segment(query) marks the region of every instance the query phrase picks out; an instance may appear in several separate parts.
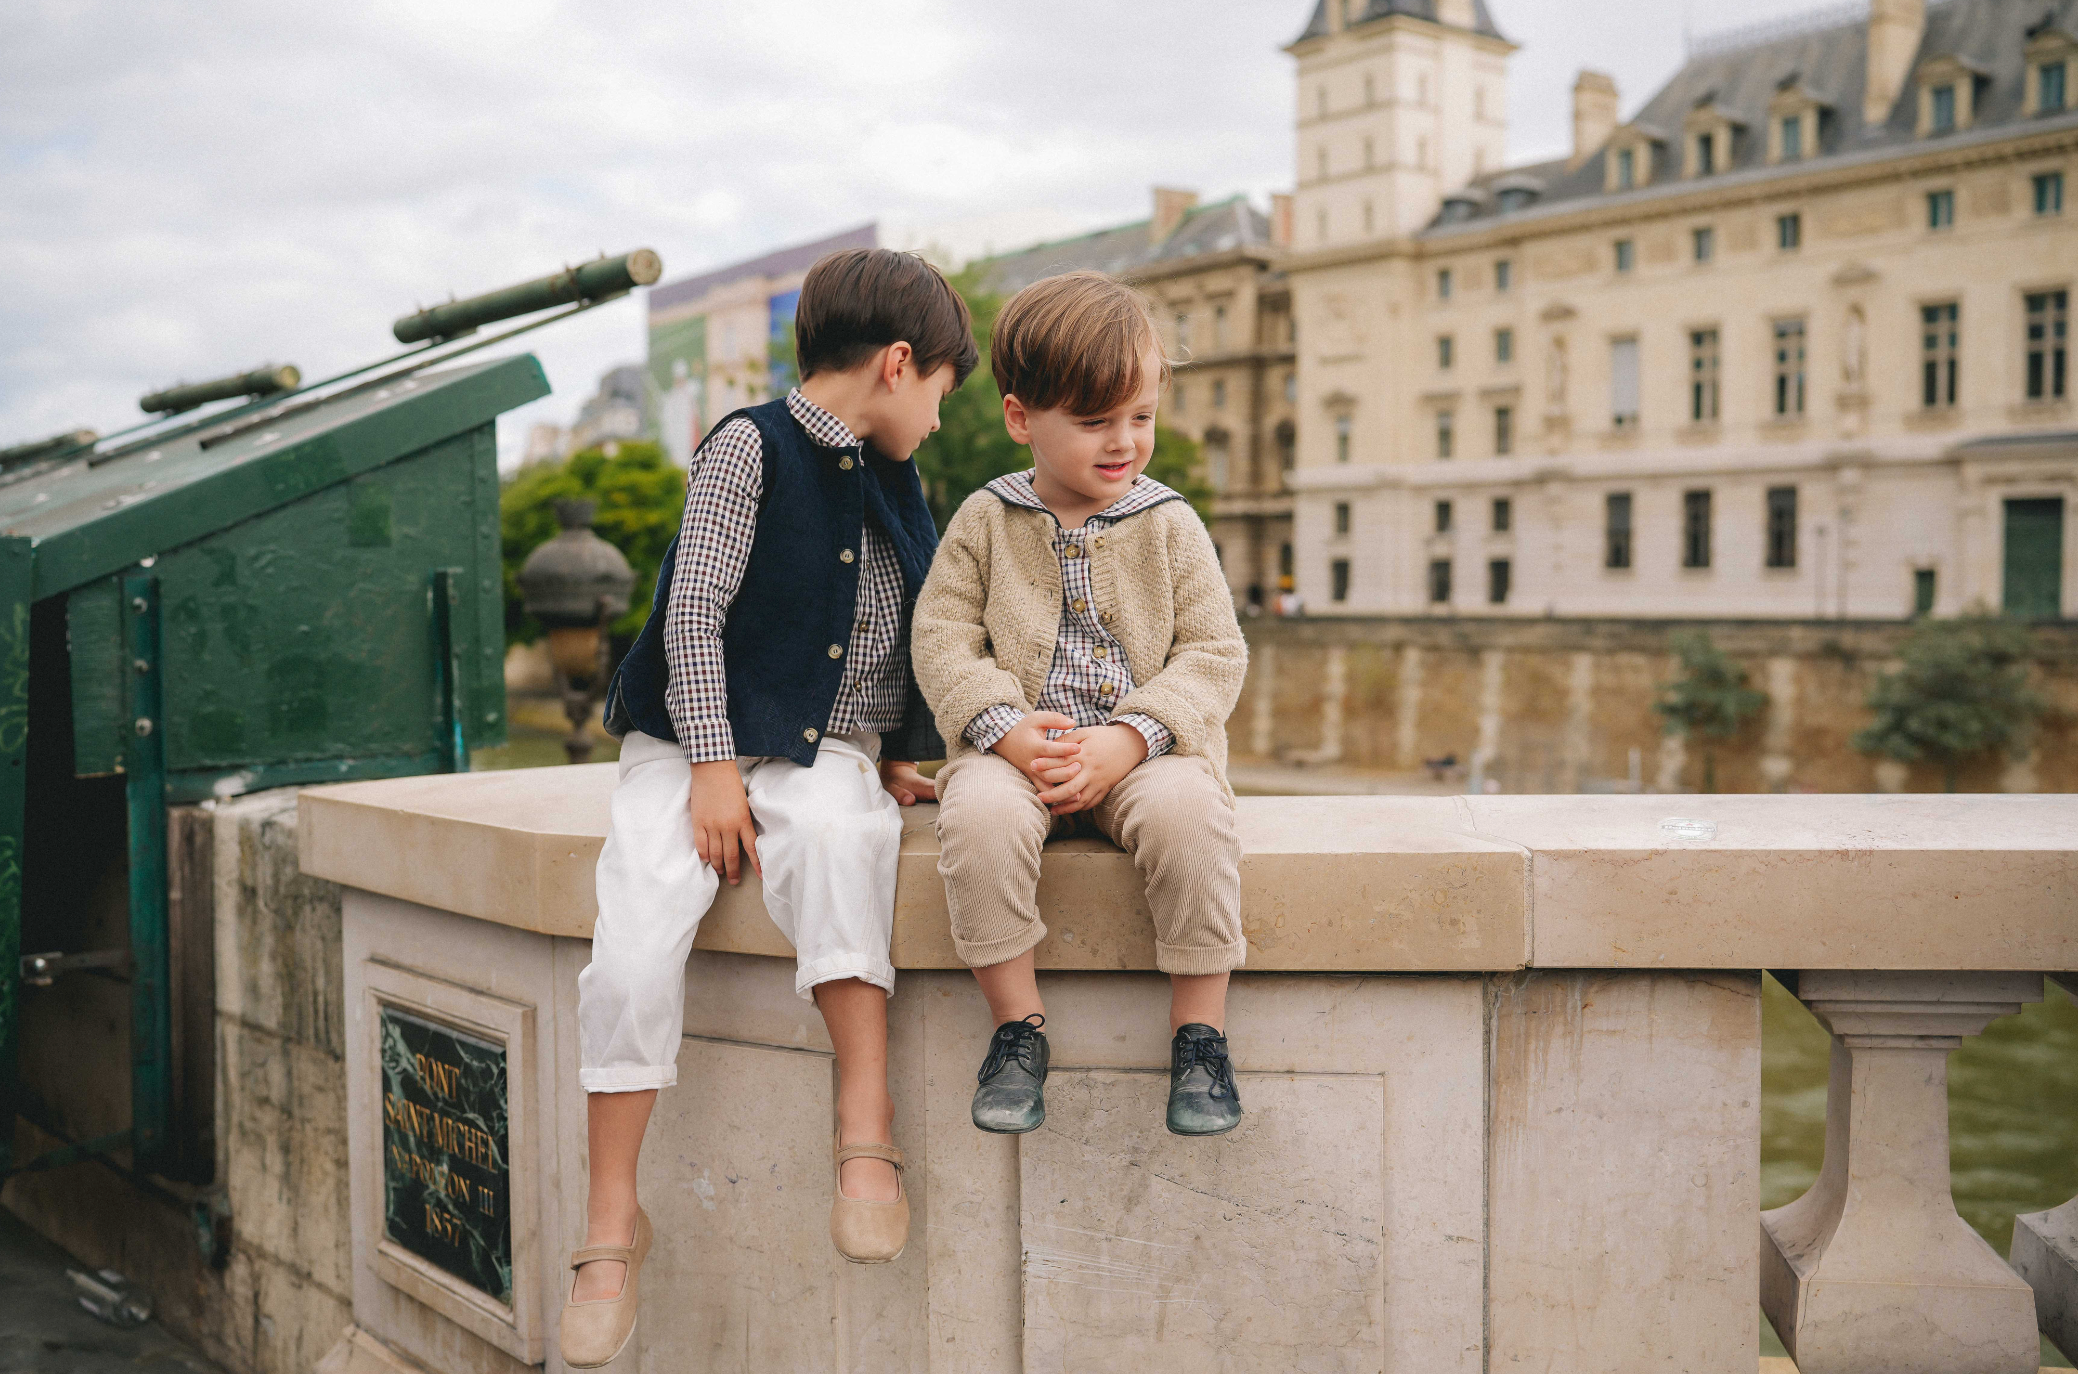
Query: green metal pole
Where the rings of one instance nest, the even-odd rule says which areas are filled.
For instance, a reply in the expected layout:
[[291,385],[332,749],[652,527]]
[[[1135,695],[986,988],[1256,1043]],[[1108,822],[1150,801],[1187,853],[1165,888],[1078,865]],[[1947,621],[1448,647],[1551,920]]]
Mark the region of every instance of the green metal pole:
[[0,538],[0,1177],[11,1168],[15,1120],[21,1104],[18,1079],[19,975],[26,782],[33,547],[25,538]]
[[170,1150],[172,1043],[167,893],[168,871],[159,589],[155,574],[126,575],[122,581],[125,639],[129,660],[129,727],[125,733],[132,970],[132,1019],[131,1023],[133,1168],[140,1172],[163,1170]]
[[460,666],[454,624],[464,572],[459,568],[442,568],[433,572],[431,594],[437,691],[436,720],[443,766],[445,772],[466,772],[471,767],[462,725]]

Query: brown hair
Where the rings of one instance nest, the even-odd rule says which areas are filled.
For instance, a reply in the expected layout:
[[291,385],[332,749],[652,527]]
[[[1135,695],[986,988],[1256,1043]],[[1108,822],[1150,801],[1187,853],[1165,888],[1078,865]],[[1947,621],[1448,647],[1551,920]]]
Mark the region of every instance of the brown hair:
[[824,371],[848,371],[863,364],[882,348],[899,341],[910,343],[918,372],[926,377],[948,363],[955,368],[956,384],[963,383],[979,362],[969,308],[939,270],[918,255],[879,248],[855,248],[831,253],[816,261],[804,278],[795,313],[796,361],[802,378]]
[[[999,391],[1035,411],[1062,407],[1076,416],[1098,415],[1128,401],[1145,383],[1141,359],[1150,346],[1161,352],[1149,303],[1138,291],[1110,276],[1094,271],[1078,271],[1045,279],[1023,288],[1004,306],[995,322],[991,346],[992,369]],[[1172,363],[1164,354],[1160,362],[1160,384],[1167,386]]]

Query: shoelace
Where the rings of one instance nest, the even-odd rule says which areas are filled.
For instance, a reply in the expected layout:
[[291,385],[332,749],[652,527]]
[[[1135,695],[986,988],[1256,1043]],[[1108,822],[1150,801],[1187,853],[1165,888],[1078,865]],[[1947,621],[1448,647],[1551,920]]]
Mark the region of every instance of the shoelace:
[[1179,1076],[1195,1065],[1204,1065],[1213,1080],[1210,1096],[1238,1100],[1238,1091],[1233,1078],[1233,1071],[1224,1036],[1185,1040],[1178,1043],[1175,1051],[1177,1072]]
[[1027,1072],[1036,1072],[1035,1058],[1036,1036],[1045,1023],[1045,1017],[1037,1012],[1023,1019],[1003,1024],[996,1029],[982,1067],[977,1077],[977,1082],[986,1082],[1014,1058]]

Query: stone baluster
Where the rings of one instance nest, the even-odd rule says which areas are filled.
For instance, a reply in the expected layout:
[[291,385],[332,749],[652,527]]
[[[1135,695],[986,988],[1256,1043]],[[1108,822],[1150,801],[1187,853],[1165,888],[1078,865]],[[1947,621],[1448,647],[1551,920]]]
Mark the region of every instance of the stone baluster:
[[[2017,1216],[2011,1250],[2013,1268],[2034,1288],[2038,1327],[2068,1356],[2078,1349],[2078,1197],[2055,1209]],[[2078,972],[2051,976],[2074,1001],[2078,1001]]]
[[1800,1199],[1761,1215],[1761,1303],[1802,1374],[2035,1374],[2038,1350],[2033,1296],[2028,1287],[1955,1212],[1950,1181],[1946,1058],[1964,1038],[2042,998],[2042,975],[2004,972],[1802,972],[1795,993],[1832,1034],[1824,1161],[1819,1178]]

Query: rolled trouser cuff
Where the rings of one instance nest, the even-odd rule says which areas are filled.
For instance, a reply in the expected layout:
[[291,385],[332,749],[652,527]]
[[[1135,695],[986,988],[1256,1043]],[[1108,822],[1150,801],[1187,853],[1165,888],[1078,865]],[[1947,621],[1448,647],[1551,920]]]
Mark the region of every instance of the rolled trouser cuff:
[[584,1068],[580,1070],[580,1085],[586,1093],[618,1093],[655,1090],[676,1085],[677,1079],[676,1064],[655,1067]]
[[1231,944],[1208,946],[1177,946],[1156,941],[1156,967],[1161,972],[1178,975],[1197,976],[1230,972],[1245,965],[1247,946],[1244,938]]
[[971,968],[987,967],[1012,960],[1033,949],[1044,940],[1048,932],[1043,922],[1035,921],[1010,935],[986,942],[971,942],[963,940],[956,934],[952,937],[956,951],[964,964]]
[[796,991],[803,999],[813,1001],[813,988],[824,983],[849,979],[856,979],[879,988],[891,997],[894,991],[895,971],[891,963],[833,959],[802,966],[797,970]]

